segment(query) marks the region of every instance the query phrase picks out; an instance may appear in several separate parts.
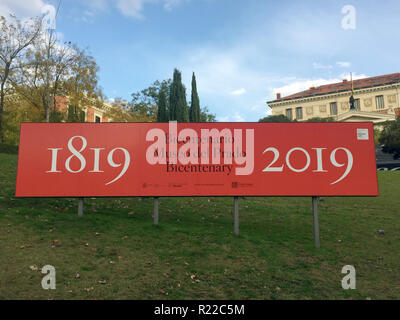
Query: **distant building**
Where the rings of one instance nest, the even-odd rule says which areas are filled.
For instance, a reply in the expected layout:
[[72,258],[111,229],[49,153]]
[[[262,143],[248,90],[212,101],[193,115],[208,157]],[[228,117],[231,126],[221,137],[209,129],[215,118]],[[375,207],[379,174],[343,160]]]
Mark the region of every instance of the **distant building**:
[[[103,106],[105,107],[101,109],[94,106],[82,108],[85,113],[85,122],[110,122],[111,120],[106,115],[107,111],[109,111],[114,106],[112,104],[106,101],[103,101]],[[66,97],[61,96],[57,96],[56,99],[57,110],[67,113],[68,111],[68,98]]]
[[315,117],[324,118],[332,117],[334,120],[347,122],[356,121],[371,121],[377,126],[385,121],[395,120],[396,116],[400,114],[400,73],[379,76],[361,79],[353,81],[355,105],[356,110],[350,110],[349,99],[352,93],[352,82],[347,80],[337,83],[313,87],[307,90],[283,97],[278,93],[275,100],[267,102],[268,106],[272,109],[272,115],[286,115],[290,120],[305,121]]

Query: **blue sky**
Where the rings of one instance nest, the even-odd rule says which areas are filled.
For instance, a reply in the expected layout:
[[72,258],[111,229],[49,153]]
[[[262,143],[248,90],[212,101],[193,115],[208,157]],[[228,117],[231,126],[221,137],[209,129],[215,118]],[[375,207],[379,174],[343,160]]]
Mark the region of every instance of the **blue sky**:
[[[255,121],[271,113],[265,101],[273,100],[277,91],[285,95],[303,90],[313,86],[340,81],[352,72],[355,78],[400,72],[400,0],[374,0],[345,1],[285,0],[276,1],[256,0],[244,1],[234,0],[63,0],[56,21],[56,30],[65,41],[75,42],[82,48],[89,48],[100,68],[100,84],[108,98],[121,97],[130,101],[130,94],[145,88],[155,81],[170,78],[175,67],[181,70],[189,102],[191,74],[195,71],[201,105],[206,106],[222,121]],[[45,5],[57,6],[59,0],[0,0],[0,16],[12,11],[22,18],[39,14]],[[341,22],[347,14],[342,13],[342,7],[352,5],[355,10],[355,29],[344,29]]]

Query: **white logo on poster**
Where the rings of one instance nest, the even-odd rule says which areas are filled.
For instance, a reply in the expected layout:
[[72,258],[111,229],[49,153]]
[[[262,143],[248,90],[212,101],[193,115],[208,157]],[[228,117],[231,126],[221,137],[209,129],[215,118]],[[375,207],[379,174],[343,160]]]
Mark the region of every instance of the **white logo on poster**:
[[357,129],[357,139],[360,140],[369,140],[369,138],[368,129]]

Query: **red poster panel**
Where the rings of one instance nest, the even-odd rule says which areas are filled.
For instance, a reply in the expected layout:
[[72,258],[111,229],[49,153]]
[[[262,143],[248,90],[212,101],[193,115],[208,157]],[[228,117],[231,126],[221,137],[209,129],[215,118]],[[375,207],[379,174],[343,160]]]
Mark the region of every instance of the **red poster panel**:
[[16,197],[64,197],[113,196],[329,196],[378,196],[378,188],[372,123],[171,123],[65,123],[57,124],[35,123],[22,123],[21,130],[16,191]]

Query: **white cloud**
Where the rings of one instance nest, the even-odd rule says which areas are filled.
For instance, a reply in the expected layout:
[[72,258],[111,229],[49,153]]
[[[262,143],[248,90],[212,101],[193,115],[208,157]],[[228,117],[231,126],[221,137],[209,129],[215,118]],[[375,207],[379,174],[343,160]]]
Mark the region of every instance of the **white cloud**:
[[218,122],[229,122],[229,118],[231,117],[228,116],[223,116],[218,118]]
[[311,87],[315,87],[331,83],[339,82],[341,80],[337,79],[324,79],[320,78],[322,79],[308,80],[299,80],[281,87],[273,89],[273,94],[275,98],[276,94],[276,93],[280,93],[282,97],[290,95],[299,92],[309,89]]
[[[209,107],[212,112],[217,114],[218,121],[245,121],[258,119],[267,115],[270,110],[266,104],[267,98],[272,89],[281,83],[287,83],[295,78],[268,73],[265,68],[256,67],[248,64],[258,53],[248,46],[244,50],[244,47],[240,42],[239,44],[228,49],[223,49],[212,47],[193,47],[186,51],[177,64],[183,70],[195,71],[198,91],[201,98],[201,104]],[[186,88],[190,88],[190,81],[191,77],[183,75],[183,81],[185,82]]]
[[244,88],[240,88],[240,89],[232,91],[231,92],[232,95],[241,95],[245,93],[246,93],[246,89]]
[[41,0],[28,0],[30,1],[22,0],[0,0],[0,15],[7,17],[11,13],[17,16],[22,19],[27,17],[38,16],[42,14],[42,8],[47,5],[53,6]]
[[239,96],[243,95],[244,93],[252,95],[254,92],[265,91],[268,86],[275,81],[283,80],[283,77],[272,76],[263,70],[256,68],[249,67],[247,61],[249,57],[248,53],[243,50],[241,45],[236,48],[221,50],[213,48],[201,47],[191,48],[182,59],[180,64],[184,70],[195,70],[198,88],[202,93],[226,97]]
[[144,17],[143,13],[145,4],[152,3],[162,3],[165,10],[170,11],[174,8],[178,6],[183,0],[117,0],[116,5],[120,12],[124,15],[128,17],[132,17],[136,19],[143,19]]
[[182,1],[183,0],[164,0],[164,9],[169,11],[171,10],[175,7],[179,5]]
[[108,8],[107,0],[89,0],[87,2],[90,8],[92,8],[94,10],[104,11],[105,10]]
[[243,116],[241,114],[237,113],[236,112],[234,116],[233,114],[233,121],[236,122],[243,122],[244,120]]
[[331,65],[325,65],[318,63],[313,63],[313,68],[316,69],[331,69],[334,67]]
[[[367,75],[363,74],[358,74],[354,73],[353,75],[352,73],[352,79],[355,80],[362,79],[368,77]],[[349,81],[351,80],[351,76],[350,73],[342,73],[340,76],[342,82],[343,79],[347,79]]]
[[117,7],[123,15],[130,17],[133,17],[137,19],[142,19],[143,17],[142,12],[144,3],[149,1],[147,0],[118,0],[116,4]]
[[[323,79],[324,78],[316,79],[299,79],[291,83],[278,88],[274,88],[272,91],[273,99],[275,99],[277,93],[281,93],[281,96],[284,97],[289,95],[307,90],[311,87],[317,87],[323,85],[336,83],[340,82],[344,79],[350,80],[350,74],[342,73],[339,78]],[[361,79],[368,77],[364,74],[353,74],[353,80]]]
[[238,112],[237,112],[233,115],[231,115],[221,116],[217,118],[218,122],[244,122],[245,120],[243,116]]
[[92,0],[88,1],[85,1],[85,5],[87,6],[87,9],[83,11],[82,20],[86,22],[90,23],[94,22],[94,18],[99,14],[106,12],[108,8],[108,4],[107,0]]
[[349,68],[351,65],[351,63],[349,62],[342,61],[338,61],[336,64],[340,67],[345,68]]

